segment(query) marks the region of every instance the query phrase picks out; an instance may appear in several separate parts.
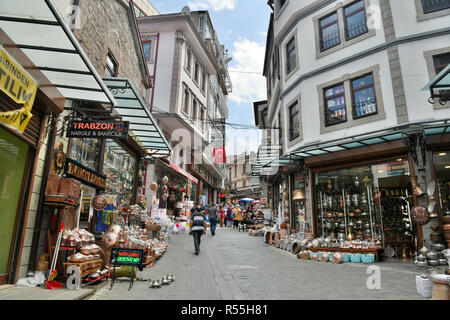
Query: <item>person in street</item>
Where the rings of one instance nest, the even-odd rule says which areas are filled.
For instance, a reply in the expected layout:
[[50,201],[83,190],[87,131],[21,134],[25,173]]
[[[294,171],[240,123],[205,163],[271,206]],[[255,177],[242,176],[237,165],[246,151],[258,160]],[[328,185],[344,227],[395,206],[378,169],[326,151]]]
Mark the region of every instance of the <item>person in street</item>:
[[222,205],[221,205],[219,209],[219,216],[220,222],[220,226],[222,229],[224,225],[225,215],[225,211]]
[[233,211],[232,213],[233,207],[231,205],[228,207],[227,214],[227,226],[230,227],[232,226],[233,222],[233,216],[232,218]]
[[197,204],[193,209],[192,211],[190,224],[191,228],[190,230],[190,234],[193,235],[194,241],[195,255],[198,255],[200,251],[201,236],[206,233],[207,224],[206,223],[206,216],[204,212],[202,212],[202,208],[200,204]]
[[211,235],[215,237],[215,233],[217,224],[218,214],[217,206],[214,202],[212,205],[211,203],[208,209],[208,216],[210,225]]
[[239,225],[243,219],[242,212],[238,204],[233,211],[234,215],[233,221],[234,219],[234,226],[232,226],[236,229],[238,229]]

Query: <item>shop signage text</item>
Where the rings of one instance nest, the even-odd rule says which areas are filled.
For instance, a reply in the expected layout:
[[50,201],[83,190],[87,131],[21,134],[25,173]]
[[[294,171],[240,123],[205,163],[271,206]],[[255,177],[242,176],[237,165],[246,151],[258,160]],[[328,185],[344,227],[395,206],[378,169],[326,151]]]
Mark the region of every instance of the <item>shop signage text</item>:
[[93,188],[97,188],[106,189],[106,177],[98,174],[91,170],[83,166],[77,162],[71,159],[67,158],[66,161],[66,175],[77,179],[88,185],[95,187]]
[[102,121],[80,120],[70,120],[69,123],[68,128],[66,133],[66,137],[71,138],[76,138],[80,137],[87,138],[103,138],[122,139],[126,139],[128,135],[129,122],[125,121]]
[[32,116],[31,112],[37,91],[37,82],[0,46],[0,90],[10,97],[14,102],[24,106],[21,108],[16,110],[4,112],[0,112],[0,122],[13,129],[24,132],[30,119]]
[[111,253],[110,263],[114,265],[141,266],[143,261],[143,250],[135,249],[112,248]]

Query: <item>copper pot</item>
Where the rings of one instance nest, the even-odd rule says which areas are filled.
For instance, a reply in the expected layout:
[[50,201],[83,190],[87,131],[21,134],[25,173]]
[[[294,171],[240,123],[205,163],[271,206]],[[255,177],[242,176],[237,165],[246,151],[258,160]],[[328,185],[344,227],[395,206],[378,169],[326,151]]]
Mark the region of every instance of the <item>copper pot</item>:
[[339,218],[343,218],[345,216],[344,213],[341,212],[337,214],[338,219]]
[[327,217],[325,218],[333,218],[333,213],[332,212],[328,212],[325,216]]

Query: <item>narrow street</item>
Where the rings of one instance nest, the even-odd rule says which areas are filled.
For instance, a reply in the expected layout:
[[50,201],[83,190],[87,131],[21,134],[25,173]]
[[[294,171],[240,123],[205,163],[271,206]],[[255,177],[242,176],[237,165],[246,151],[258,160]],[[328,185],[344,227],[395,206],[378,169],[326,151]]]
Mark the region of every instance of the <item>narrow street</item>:
[[148,281],[137,281],[129,292],[129,281],[116,282],[111,291],[109,283],[88,299],[95,300],[245,300],[347,299],[395,299],[406,300],[411,299],[426,300],[416,292],[415,276],[422,272],[413,263],[387,262],[375,264],[381,268],[381,289],[368,289],[366,284],[368,277],[366,264],[345,263],[339,265],[298,259],[295,255],[265,244],[262,237],[252,237],[246,233],[219,227],[214,238],[208,233],[202,237],[201,251],[198,257],[194,255],[192,238],[188,234],[172,235],[168,250],[156,263],[152,268],[144,269],[143,278],[159,279],[168,274],[174,274],[177,281],[159,288],[150,288]]

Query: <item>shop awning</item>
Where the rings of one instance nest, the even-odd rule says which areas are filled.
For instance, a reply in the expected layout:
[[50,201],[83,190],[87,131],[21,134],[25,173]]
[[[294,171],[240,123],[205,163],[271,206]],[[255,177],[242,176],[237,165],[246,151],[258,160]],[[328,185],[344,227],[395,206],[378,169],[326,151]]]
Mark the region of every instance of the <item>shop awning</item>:
[[301,147],[280,157],[270,160],[260,166],[262,171],[270,169],[274,167],[282,167],[296,161],[310,157],[363,147],[389,142],[391,142],[403,139],[408,139],[409,134],[420,132],[424,134],[424,136],[439,135],[450,133],[450,119],[446,120],[435,120],[416,123],[410,123],[394,127],[373,132],[369,134],[362,134],[325,142],[319,142]]
[[156,122],[130,79],[124,78],[104,77],[103,80],[107,87],[108,87],[117,103],[113,106],[113,110],[120,115],[123,121],[130,121],[129,129],[144,149],[146,149],[150,158],[159,158],[169,156],[171,152],[170,146]]
[[432,103],[437,100],[444,106],[450,99],[450,63],[426,85],[422,90],[430,90],[430,97],[429,102]]
[[[20,48],[31,61],[49,80],[50,84],[40,84],[55,86],[66,99],[86,101],[90,101],[107,105],[113,105],[115,101],[86,55],[70,29],[65,23],[51,0],[13,0],[0,0],[0,27],[16,45],[13,46]],[[12,44],[2,44],[6,48]]]

